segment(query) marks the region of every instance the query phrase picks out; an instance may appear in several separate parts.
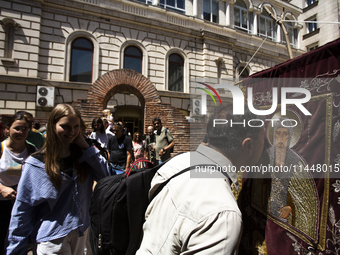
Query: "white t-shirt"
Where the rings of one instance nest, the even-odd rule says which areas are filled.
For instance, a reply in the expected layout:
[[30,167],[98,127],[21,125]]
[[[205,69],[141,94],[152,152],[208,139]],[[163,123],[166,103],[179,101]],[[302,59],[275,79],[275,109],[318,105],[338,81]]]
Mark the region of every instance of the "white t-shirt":
[[95,139],[96,140],[100,143],[103,148],[107,148],[107,145],[109,136],[106,132],[102,133],[96,132],[92,132],[90,136],[91,139]]
[[[28,155],[28,151],[26,146],[24,150],[24,151],[20,153],[14,153],[8,149],[4,141],[3,144],[3,152],[0,161],[0,183],[5,186],[13,186],[17,185],[21,176],[22,169],[22,165],[24,161]],[[1,194],[0,195],[0,200],[6,200]]]
[[108,137],[108,140],[111,136],[115,136],[115,134],[114,133],[110,131],[110,127],[108,127],[105,131]]

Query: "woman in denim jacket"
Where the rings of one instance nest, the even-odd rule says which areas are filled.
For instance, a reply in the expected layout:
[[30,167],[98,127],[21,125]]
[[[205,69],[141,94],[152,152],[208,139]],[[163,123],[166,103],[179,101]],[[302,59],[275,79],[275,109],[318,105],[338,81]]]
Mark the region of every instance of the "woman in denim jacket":
[[93,182],[109,175],[109,170],[106,160],[99,154],[97,149],[89,146],[83,137],[79,134],[81,117],[79,112],[71,106],[66,104],[59,104],[52,110],[48,121],[46,142],[42,150],[32,155],[25,161],[21,178],[18,186],[17,197],[13,209],[9,230],[7,254],[25,254],[31,236],[36,244],[37,254],[83,254],[86,241],[84,234],[89,226],[89,207]]

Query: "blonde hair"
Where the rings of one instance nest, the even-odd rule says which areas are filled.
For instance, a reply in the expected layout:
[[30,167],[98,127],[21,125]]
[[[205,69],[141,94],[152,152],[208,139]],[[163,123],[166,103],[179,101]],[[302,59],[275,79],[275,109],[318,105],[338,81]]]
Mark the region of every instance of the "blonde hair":
[[105,118],[109,118],[111,115],[111,111],[108,109],[104,109],[103,112],[103,114]]
[[[63,142],[56,132],[56,123],[62,118],[69,115],[74,115],[78,117],[81,123],[81,115],[79,111],[75,109],[70,105],[66,104],[58,104],[52,111],[49,116],[46,133],[47,134],[46,141],[44,145],[41,150],[42,153],[45,154],[45,169],[51,181],[55,187],[60,187],[62,183],[61,172],[61,166],[60,157],[63,150]],[[82,155],[82,151],[79,147],[74,144],[71,144],[72,148],[71,150],[71,154],[76,171],[80,181],[84,181],[87,177],[88,173],[85,167],[78,164],[78,158]]]

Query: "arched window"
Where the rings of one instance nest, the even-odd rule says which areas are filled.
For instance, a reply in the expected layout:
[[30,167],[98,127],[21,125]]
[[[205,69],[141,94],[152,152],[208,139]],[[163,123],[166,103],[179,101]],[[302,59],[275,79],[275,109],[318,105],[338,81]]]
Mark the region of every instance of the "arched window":
[[251,32],[252,28],[252,26],[253,14],[248,12],[248,9],[245,3],[241,0],[237,0],[234,6],[234,24],[235,28],[246,31],[249,33]]
[[71,58],[70,81],[81,82],[91,83],[92,81],[93,56],[93,45],[90,39],[82,37],[76,39],[72,42],[71,49]]
[[[296,48],[297,44],[297,29],[294,28],[292,23],[290,22],[284,22],[284,26],[285,26],[288,33],[288,38],[289,36],[290,43],[292,47]],[[281,39],[282,43],[286,43],[285,36],[282,29],[281,30]]]
[[126,69],[130,69],[140,73],[142,73],[142,61],[143,55],[140,49],[134,46],[128,46],[124,51],[124,68]]
[[218,23],[219,21],[219,15],[218,17],[219,9],[219,1],[217,0],[203,0],[203,18],[211,22]]
[[267,37],[272,40],[276,37],[276,33],[274,27],[274,21],[264,9],[262,13],[259,17],[258,22],[258,35],[262,36]]
[[184,63],[184,61],[182,57],[178,54],[175,53],[170,55],[169,59],[168,78],[168,90],[170,91],[174,91],[183,92]]

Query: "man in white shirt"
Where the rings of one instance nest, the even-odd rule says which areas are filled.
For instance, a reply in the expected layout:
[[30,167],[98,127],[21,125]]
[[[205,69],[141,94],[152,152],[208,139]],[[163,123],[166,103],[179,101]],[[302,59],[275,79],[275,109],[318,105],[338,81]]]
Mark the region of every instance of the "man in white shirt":
[[[172,158],[159,169],[152,180],[149,196],[150,198],[160,185],[175,174],[188,167],[206,164],[212,167],[196,167],[172,179],[166,185],[148,206],[145,216],[146,221],[143,226],[143,239],[137,255],[154,254],[237,254],[238,247],[242,231],[242,216],[232,192],[231,183],[238,189],[238,183],[236,172],[243,166],[256,165],[263,150],[265,133],[263,127],[254,127],[239,125],[230,126],[230,120],[233,119],[234,123],[260,118],[246,110],[244,115],[232,116],[232,105],[228,105],[218,109],[210,118],[207,127],[207,133],[208,145],[201,144],[196,151],[182,154]],[[214,125],[214,119],[227,119],[229,124]]]

